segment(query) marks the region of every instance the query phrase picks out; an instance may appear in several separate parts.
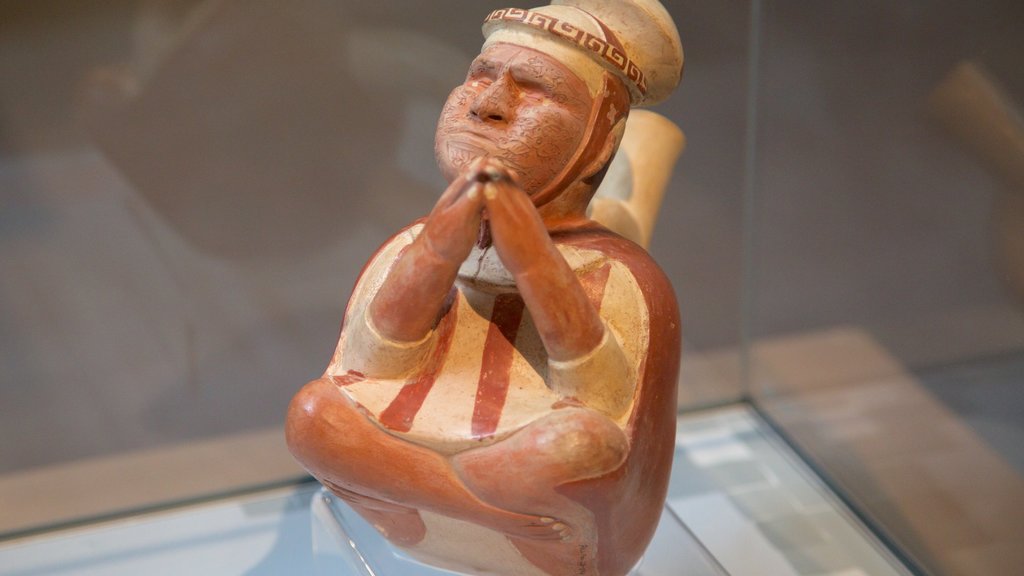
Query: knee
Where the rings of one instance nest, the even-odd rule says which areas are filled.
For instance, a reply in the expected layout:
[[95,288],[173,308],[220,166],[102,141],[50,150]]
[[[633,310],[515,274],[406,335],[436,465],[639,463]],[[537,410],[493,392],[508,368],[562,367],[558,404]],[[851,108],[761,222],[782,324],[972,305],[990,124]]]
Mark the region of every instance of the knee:
[[617,469],[625,460],[629,452],[629,441],[622,429],[614,422],[602,414],[595,411],[586,409],[572,410],[566,409],[553,414],[540,424],[535,446],[540,451],[549,452],[581,475],[600,475]]
[[402,458],[387,458],[393,451],[393,444],[389,444],[387,434],[369,420],[359,407],[342,392],[333,378],[327,377],[307,383],[293,398],[288,409],[285,428],[287,445],[294,458],[311,474],[338,494],[349,492],[362,495],[371,495],[379,492],[390,476],[399,476],[393,470],[402,463]]
[[333,427],[331,414],[333,405],[339,400],[337,389],[325,377],[308,383],[293,397],[288,408],[285,425],[285,434],[287,446],[295,458],[308,469],[317,458],[316,452],[327,444],[336,439],[337,434],[331,434],[329,429]]

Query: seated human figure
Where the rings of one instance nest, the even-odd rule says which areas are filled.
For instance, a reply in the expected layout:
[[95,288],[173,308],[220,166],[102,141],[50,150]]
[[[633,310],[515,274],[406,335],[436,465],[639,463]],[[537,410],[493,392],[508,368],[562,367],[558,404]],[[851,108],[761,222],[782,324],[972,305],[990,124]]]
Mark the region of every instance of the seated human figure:
[[435,154],[449,185],[428,216],[396,234],[370,259],[351,296],[336,352],[324,376],[306,385],[292,401],[287,422],[288,447],[308,470],[393,542],[416,556],[450,568],[505,574],[625,574],[641,556],[660,517],[674,445],[675,393],[680,343],[678,312],[672,288],[644,249],[586,218],[587,206],[619,144],[630,106],[665,99],[679,81],[683,55],[673,22],[656,0],[576,1],[530,10],[497,10],[484,23],[486,42],[463,83],[450,94],[439,121]]

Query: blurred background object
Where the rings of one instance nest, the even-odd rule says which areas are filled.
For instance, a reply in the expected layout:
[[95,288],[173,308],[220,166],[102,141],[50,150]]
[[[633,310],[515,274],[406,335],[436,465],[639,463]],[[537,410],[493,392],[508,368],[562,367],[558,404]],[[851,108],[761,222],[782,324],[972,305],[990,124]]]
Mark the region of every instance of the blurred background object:
[[648,110],[639,109],[631,111],[619,149],[590,205],[590,217],[612,230],[648,249],[657,222],[663,197],[675,164],[685,147],[685,137],[677,126],[665,117]]
[[[756,135],[749,249],[747,314],[750,385],[755,403],[892,546],[929,574],[960,575],[1012,574],[1024,569],[1024,413],[1024,307],[1004,279],[1020,267],[997,256],[1007,244],[994,240],[1007,231],[1007,169],[1017,160],[1012,103],[1024,97],[1024,38],[1017,32],[1024,10],[1019,2],[992,0],[976,3],[882,1],[825,3],[767,0],[761,4],[756,92]],[[992,85],[960,66],[966,60],[998,81],[1000,97],[992,97]],[[972,136],[950,136],[950,125],[968,129]]]
[[1024,303],[1024,118],[1020,109],[992,77],[974,62],[962,62],[957,65],[934,91],[929,102],[932,113],[955,136],[971,149],[973,153],[1005,182],[1005,189],[996,191],[993,208],[994,240],[1002,272],[1009,287]]

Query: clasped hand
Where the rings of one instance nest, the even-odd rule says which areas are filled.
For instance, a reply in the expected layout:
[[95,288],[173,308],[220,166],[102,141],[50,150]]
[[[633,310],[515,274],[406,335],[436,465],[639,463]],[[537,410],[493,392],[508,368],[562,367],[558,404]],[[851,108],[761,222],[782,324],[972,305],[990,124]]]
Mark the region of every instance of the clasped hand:
[[497,159],[479,158],[468,166],[449,186],[435,205],[426,222],[423,233],[430,250],[445,260],[462,263],[480,236],[481,222],[488,227],[494,245],[504,264],[515,277],[545,260],[557,255],[539,213],[528,195],[519,185],[517,176]]
[[486,222],[499,257],[514,279],[517,290],[524,300],[551,359],[560,360],[579,358],[595,348],[604,336],[604,325],[572,270],[553,242],[538,210],[513,173],[496,159],[479,159],[451,183],[433,208],[417,240],[400,256],[374,299],[369,311],[372,323],[385,337],[402,342],[416,342],[423,338],[438,322],[460,266],[467,258],[478,238],[482,222]]

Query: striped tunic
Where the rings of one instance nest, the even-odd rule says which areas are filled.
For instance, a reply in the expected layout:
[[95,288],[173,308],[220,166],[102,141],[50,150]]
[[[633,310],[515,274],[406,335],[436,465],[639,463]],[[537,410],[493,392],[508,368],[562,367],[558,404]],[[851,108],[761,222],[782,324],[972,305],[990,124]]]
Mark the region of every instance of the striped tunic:
[[629,267],[599,251],[555,242],[557,247],[577,276],[606,327],[603,343],[582,358],[558,362],[549,359],[528,310],[494,249],[475,249],[460,269],[449,308],[433,332],[418,343],[391,342],[377,333],[365,312],[398,255],[412,242],[423,227],[419,223],[398,234],[378,251],[362,273],[350,300],[337,350],[326,373],[341,384],[343,392],[365,409],[387,432],[447,454],[496,441],[560,407],[589,399],[567,398],[558,393],[560,383],[583,388],[609,389],[609,394],[624,397],[609,399],[608,405],[623,408],[605,412],[625,428],[648,351],[650,318],[643,294]]

